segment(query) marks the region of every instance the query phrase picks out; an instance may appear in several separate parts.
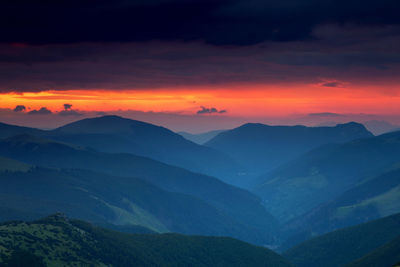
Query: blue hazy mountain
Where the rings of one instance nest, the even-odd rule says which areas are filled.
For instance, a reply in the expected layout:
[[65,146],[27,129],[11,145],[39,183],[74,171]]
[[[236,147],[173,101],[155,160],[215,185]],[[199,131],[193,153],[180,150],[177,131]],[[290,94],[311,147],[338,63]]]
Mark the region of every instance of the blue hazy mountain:
[[229,157],[220,152],[210,148],[196,144],[188,140],[166,128],[143,122],[124,118],[116,116],[104,116],[102,117],[85,119],[65,125],[49,133],[50,137],[57,140],[82,146],[87,146],[103,152],[122,153],[130,153],[155,159],[170,164],[217,177],[229,182],[230,177],[235,176],[241,169],[236,162]]
[[265,204],[269,211],[283,221],[288,221],[296,217],[306,213],[316,208],[321,205],[333,200],[365,179],[372,178],[389,170],[400,161],[400,133],[393,133],[370,138],[366,138],[352,141],[344,144],[326,145],[313,150],[263,176],[260,183],[254,191],[264,199]]
[[[297,267],[339,267],[357,260],[361,257],[364,265],[356,264],[350,264],[350,266],[391,266],[400,260],[400,244],[399,240],[400,232],[400,214],[396,214],[388,217],[355,226],[342,229],[314,238],[292,248],[282,254]],[[367,255],[367,258],[362,258]],[[368,255],[370,253],[374,254]]]
[[[130,234],[113,231],[94,226],[81,220],[70,219],[61,214],[56,214],[40,220],[29,222],[16,221],[0,224],[1,235],[0,242],[0,265],[11,266],[30,266],[34,267],[49,266],[186,266],[259,266],[290,267],[290,263],[279,255],[265,248],[255,246],[231,238],[219,237],[188,236],[177,234]],[[12,245],[18,243],[19,247]]]
[[43,130],[0,123],[0,138],[5,138],[21,134],[26,134],[44,137],[76,145],[90,147],[100,151],[116,153],[130,153],[155,159],[170,164],[217,177],[228,182],[244,169],[228,156],[211,148],[196,144],[171,131],[166,128],[143,122],[124,118],[116,116],[105,116],[88,119],[85,119],[71,123],[54,130]]
[[258,175],[277,167],[286,162],[312,149],[324,144],[333,143],[342,143],[356,139],[369,137],[373,136],[363,125],[352,122],[353,123],[340,124],[334,127],[317,127],[295,126],[271,126],[262,124],[252,123],[246,124],[239,127],[219,134],[205,144],[205,145],[225,153],[247,168],[249,174]]
[[395,125],[389,122],[382,120],[369,120],[371,121],[367,121],[363,122],[363,123],[367,129],[371,131],[372,133],[376,135],[380,135],[386,133],[392,132],[398,130],[400,127],[399,125]]
[[[273,232],[276,228],[275,219],[267,213],[259,198],[249,192],[224,183],[215,178],[195,173],[176,167],[171,166],[151,159],[127,154],[116,154],[100,152],[28,135],[21,135],[6,139],[0,142],[0,155],[27,163],[51,168],[84,169],[96,172],[101,172],[109,175],[127,177],[136,177],[169,192],[178,193],[188,195],[205,202],[238,223],[242,224],[244,228],[248,228],[249,236],[263,236],[264,244],[273,242]],[[107,183],[102,185],[107,187]]]
[[228,130],[214,130],[212,131],[211,131],[195,134],[187,132],[177,132],[178,134],[182,136],[186,139],[198,144],[202,145],[210,140],[219,134]]
[[36,135],[40,136],[41,135],[45,135],[47,132],[43,130],[27,127],[25,127],[13,125],[2,123],[0,121],[0,139],[3,138],[12,137],[10,136],[25,134]]

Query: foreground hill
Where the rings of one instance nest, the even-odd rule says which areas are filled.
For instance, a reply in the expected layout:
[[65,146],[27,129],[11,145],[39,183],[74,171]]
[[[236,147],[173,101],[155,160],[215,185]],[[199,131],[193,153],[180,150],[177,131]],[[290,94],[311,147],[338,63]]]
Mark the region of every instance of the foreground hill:
[[[398,214],[377,220],[351,227],[339,230],[314,238],[286,251],[283,255],[296,266],[301,267],[331,267],[342,266],[362,257],[392,241],[395,238],[400,235],[400,214]],[[396,256],[400,255],[399,244],[397,240],[397,251],[392,255]],[[391,245],[387,252],[392,253],[395,247]],[[354,265],[357,266],[380,266],[382,265],[367,264],[365,265]],[[391,266],[399,260],[394,260],[390,264],[381,266]],[[378,262],[377,258],[378,253],[374,255],[374,261]],[[390,258],[393,260],[393,256]],[[371,263],[373,262],[371,257]]]
[[269,173],[263,177],[263,182],[253,191],[264,199],[269,211],[281,220],[286,221],[306,213],[320,205],[333,200],[360,182],[369,178],[372,178],[389,170],[400,160],[400,134],[394,135],[386,135],[370,138],[361,139],[342,144],[322,146],[307,153]]
[[249,123],[236,128],[219,134],[205,144],[205,145],[225,153],[233,158],[238,162],[248,168],[249,171],[261,174],[280,165],[285,162],[321,145],[331,143],[342,143],[356,139],[369,137],[373,136],[362,124],[354,123],[340,124],[334,127],[317,127],[295,126],[272,126],[254,123]]
[[235,161],[222,153],[211,148],[199,145],[187,140],[180,135],[173,132],[166,128],[143,122],[124,118],[116,116],[105,116],[101,117],[86,119],[71,123],[57,129],[48,133],[50,138],[77,145],[90,147],[103,152],[119,153],[123,152],[151,158],[170,164],[194,171],[218,177],[226,181],[232,176],[236,176],[240,169]]
[[400,264],[400,235],[397,238],[389,242],[383,246],[375,250],[361,258],[345,266],[348,267],[363,267],[368,266],[381,267],[385,267],[389,266],[398,267]]
[[44,219],[28,223],[22,222],[11,222],[0,225],[0,261],[11,265],[19,263],[19,266],[45,266],[135,266],[263,266],[286,267],[292,266],[277,254],[267,249],[251,245],[231,238],[217,237],[187,236],[175,234],[126,234],[95,227],[82,221],[70,220],[60,215],[55,215]]
[[50,169],[38,167],[32,167],[31,169],[22,171],[6,171],[0,173],[0,207],[9,209],[5,219],[11,219],[9,214],[18,216],[36,214],[42,215],[61,211],[73,217],[87,220],[99,224],[109,224],[125,226],[138,225],[146,227],[157,232],[177,232],[187,234],[195,234],[221,236],[230,236],[258,244],[268,244],[273,242],[272,229],[268,229],[268,225],[262,228],[256,224],[245,223],[239,216],[234,216],[227,211],[198,198],[185,194],[165,191],[155,186],[137,178],[112,176],[85,170],[78,170]]

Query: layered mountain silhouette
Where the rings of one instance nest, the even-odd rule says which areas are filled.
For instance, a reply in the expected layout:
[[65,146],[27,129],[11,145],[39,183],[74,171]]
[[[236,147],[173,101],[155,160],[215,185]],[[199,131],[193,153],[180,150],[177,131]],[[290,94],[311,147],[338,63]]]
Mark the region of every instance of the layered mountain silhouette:
[[[282,250],[295,266],[382,266],[398,262],[398,232],[399,215],[389,216],[400,212],[400,131],[374,136],[358,123],[339,124],[333,127],[271,126],[260,124],[246,124],[233,130],[210,132],[204,135],[183,137],[165,128],[116,116],[104,116],[75,122],[53,130],[43,130],[0,123],[0,220],[33,220],[58,212],[110,229],[125,232],[119,241],[102,239],[102,243],[110,249],[130,245],[121,241],[130,238],[129,233],[146,233],[158,238],[156,242],[186,242],[185,236],[159,234],[173,232],[192,235],[217,236],[215,240],[222,240],[221,236],[228,236],[252,243]],[[45,256],[39,247],[22,251],[12,248],[1,257],[0,261],[12,261],[22,257],[47,263],[53,259]],[[89,241],[87,258],[71,250],[73,256],[86,263],[103,262],[104,258],[89,255],[89,250],[98,252]],[[51,224],[58,219],[59,224],[75,222],[100,233],[110,232],[84,223],[58,216],[49,218]],[[241,262],[257,266],[258,260],[236,258]],[[18,228],[29,227],[29,223],[17,222]],[[197,265],[197,254],[187,254]],[[137,251],[140,255],[155,252],[151,250]],[[154,263],[143,256],[138,262]],[[228,251],[236,253],[235,247],[231,247],[226,244]],[[133,257],[129,253],[120,257],[125,260]],[[201,143],[212,137],[205,145],[200,145],[186,139]],[[182,256],[178,262],[192,263]],[[13,224],[7,224],[6,228],[12,228]],[[174,239],[158,239],[167,236]],[[27,236],[23,230],[21,236]]]
[[275,168],[288,161],[304,153],[321,145],[332,143],[342,143],[356,139],[374,136],[362,125],[357,123],[351,122],[352,123],[340,124],[334,127],[317,127],[295,126],[271,126],[262,124],[252,123],[246,124],[234,129],[223,132],[219,134],[205,144],[205,145],[225,153],[247,168],[248,177],[244,176],[242,180],[237,183],[246,186],[252,186],[255,182],[250,180],[256,176]]
[[333,200],[359,183],[367,179],[372,178],[393,168],[400,161],[400,133],[393,133],[376,137],[360,139],[343,144],[329,145],[323,146],[305,154],[267,174],[262,177],[263,182],[258,185],[254,191],[263,198],[269,211],[282,220],[287,221],[310,211],[317,207]]
[[82,146],[87,146],[103,152],[122,153],[130,153],[155,159],[170,164],[194,171],[218,177],[228,182],[231,176],[235,176],[241,169],[236,162],[224,154],[211,148],[205,147],[194,143],[188,140],[166,128],[143,122],[124,118],[116,116],[104,116],[102,117],[81,120],[61,127],[49,133],[49,138]]
[[81,120],[66,125],[57,129],[47,131],[31,128],[5,124],[0,124],[0,139],[22,134],[26,134],[43,137],[75,145],[89,147],[99,151],[115,153],[129,153],[154,159],[193,171],[198,172],[217,177],[228,182],[239,173],[243,170],[238,163],[226,155],[211,148],[196,144],[171,131],[166,128],[143,122],[112,115]]
[[[217,225],[214,217],[220,215],[226,218],[225,222],[226,226],[235,221],[242,229],[247,228],[247,233],[238,238],[252,237],[249,242],[264,244],[273,242],[276,225],[275,219],[267,213],[259,198],[249,192],[224,183],[215,178],[190,172],[180,168],[171,166],[151,159],[127,154],[116,154],[100,152],[88,149],[28,135],[20,135],[0,141],[0,155],[30,164],[51,168],[72,169],[82,169],[89,170],[88,175],[94,178],[93,183],[96,184],[96,173],[104,173],[103,183],[98,188],[104,187],[104,194],[114,193],[116,198],[124,188],[114,189],[112,184],[116,177],[124,177],[125,181],[132,179],[132,190],[134,189],[135,181],[132,177],[137,177],[141,181],[146,182],[168,192],[182,194],[198,201],[192,202],[193,206],[187,202],[187,208],[195,212],[199,209],[199,201],[206,205],[204,207],[212,208],[216,213],[209,218],[209,223],[204,222],[198,225]],[[67,179],[70,175],[64,175],[65,171],[61,170],[57,172],[52,172],[55,177],[60,176],[65,177],[60,179]],[[152,201],[156,194],[147,196],[144,200]],[[189,211],[178,210],[177,213],[187,214]],[[148,213],[159,215],[162,210]],[[181,223],[185,223],[185,217],[181,217]],[[45,169],[39,169],[46,173],[51,170]],[[179,223],[175,219],[171,218],[172,223]],[[24,177],[31,172],[19,174]],[[174,231],[183,232],[182,230],[175,229]],[[101,195],[95,197],[102,199]],[[82,218],[91,220],[95,218]],[[215,235],[219,232],[209,233]],[[168,202],[168,198],[162,201]],[[58,190],[62,190],[62,185]],[[133,190],[131,194],[137,192]],[[197,228],[192,226],[192,230]],[[207,220],[208,216],[203,219]]]

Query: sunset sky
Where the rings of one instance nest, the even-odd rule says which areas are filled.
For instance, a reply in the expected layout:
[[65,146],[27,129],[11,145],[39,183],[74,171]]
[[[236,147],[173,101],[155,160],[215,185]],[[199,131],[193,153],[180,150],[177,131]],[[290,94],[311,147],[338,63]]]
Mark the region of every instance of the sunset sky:
[[49,128],[86,117],[114,114],[151,122],[179,130],[197,132],[238,126],[245,122],[260,122],[274,124],[302,124],[315,125],[332,122],[381,120],[400,125],[400,21],[398,1],[340,1],[294,0],[272,1],[250,0],[147,0],[88,1],[49,1],[41,4],[19,0],[1,2],[0,10],[0,122]]

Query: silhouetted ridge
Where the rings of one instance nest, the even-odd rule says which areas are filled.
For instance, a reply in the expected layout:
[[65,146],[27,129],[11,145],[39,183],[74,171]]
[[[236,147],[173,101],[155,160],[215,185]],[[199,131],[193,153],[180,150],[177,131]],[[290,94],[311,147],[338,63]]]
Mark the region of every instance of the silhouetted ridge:
[[24,134],[39,135],[44,134],[47,132],[45,131],[33,128],[19,126],[2,123],[0,121],[0,139],[3,138],[5,138],[16,135]]
[[180,137],[179,135],[176,135],[171,131],[166,128],[147,123],[140,121],[129,119],[114,115],[109,115],[95,118],[89,118],[74,122],[58,128],[54,131],[66,133],[95,133],[99,134],[114,133],[127,133],[134,132],[143,127],[142,131],[152,131],[150,130],[163,132],[165,134],[171,134],[171,136]]
[[143,122],[124,118],[117,116],[104,116],[102,117],[85,119],[68,124],[57,129],[49,133],[50,138],[82,146],[91,147],[100,151],[116,153],[130,153],[155,159],[170,164],[217,177],[228,182],[231,177],[235,177],[241,169],[236,162],[224,154],[213,149],[196,144],[188,140],[166,128]]

